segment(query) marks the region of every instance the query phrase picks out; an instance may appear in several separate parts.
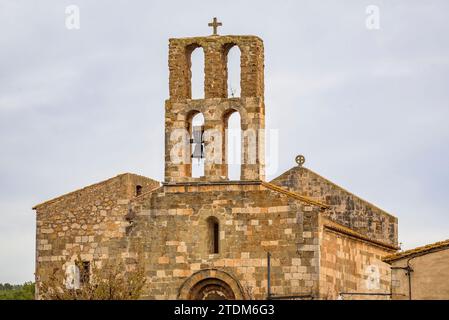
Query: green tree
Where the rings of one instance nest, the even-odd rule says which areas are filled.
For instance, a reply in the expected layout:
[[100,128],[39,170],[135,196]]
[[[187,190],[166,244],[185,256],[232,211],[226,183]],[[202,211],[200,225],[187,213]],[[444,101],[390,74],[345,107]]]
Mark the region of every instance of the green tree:
[[0,300],[33,300],[35,291],[35,284],[32,282],[26,282],[21,285],[13,285],[8,283],[0,284]]

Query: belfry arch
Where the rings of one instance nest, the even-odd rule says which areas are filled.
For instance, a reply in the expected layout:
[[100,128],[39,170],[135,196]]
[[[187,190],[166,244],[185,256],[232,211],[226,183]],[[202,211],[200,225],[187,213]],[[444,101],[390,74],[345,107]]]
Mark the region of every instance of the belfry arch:
[[234,43],[228,43],[223,46],[223,52],[222,50],[223,60],[224,72],[226,80],[226,90],[228,98],[235,98],[241,96],[241,82],[242,64],[241,51],[238,45]]
[[195,110],[189,113],[187,127],[188,125],[189,143],[189,153],[191,161],[191,167],[190,169],[191,173],[191,177],[198,178],[204,176],[204,149],[203,136],[205,120],[203,114]]
[[240,180],[242,175],[241,172],[241,160],[243,144],[242,139],[241,116],[238,110],[232,108],[224,112],[223,119],[223,145],[222,150],[223,170],[223,174],[230,180]]
[[169,78],[170,100],[176,100],[191,99],[191,75],[190,71],[191,65],[191,53],[200,46],[204,51],[205,59],[204,63],[205,75],[204,89],[205,93],[205,99],[212,98],[227,98],[227,55],[232,48],[237,47],[240,52],[240,82],[241,92],[240,97],[263,97],[264,93],[264,73],[263,75],[264,64],[263,41],[259,38],[254,36],[219,36],[214,38],[208,37],[178,38],[169,40]]
[[[165,122],[166,126],[165,165],[165,181],[170,183],[203,181],[224,181],[229,180],[226,150],[222,142],[230,139],[226,135],[227,117],[231,116],[230,110],[238,111],[241,119],[240,160],[240,174],[230,178],[234,180],[264,180],[265,155],[264,148],[265,110],[263,92],[263,70],[264,66],[263,43],[260,38],[253,36],[221,36],[170,39],[169,47],[170,96],[166,103]],[[200,177],[192,177],[192,163],[176,163],[171,161],[170,153],[174,146],[180,143],[177,139],[170,140],[170,133],[185,126],[183,120],[187,112],[194,109],[202,112],[205,118],[204,129],[205,140],[204,145],[204,175]],[[204,50],[204,99],[192,99],[191,90],[191,53],[200,47]],[[228,72],[227,59],[231,49],[240,51],[240,62],[236,69],[240,79],[240,95],[228,96]]]
[[190,93],[189,94],[190,98],[195,99],[203,99],[205,96],[205,54],[203,48],[197,44],[193,44],[186,47],[186,55],[187,63],[189,74],[188,76],[190,80],[188,85]]

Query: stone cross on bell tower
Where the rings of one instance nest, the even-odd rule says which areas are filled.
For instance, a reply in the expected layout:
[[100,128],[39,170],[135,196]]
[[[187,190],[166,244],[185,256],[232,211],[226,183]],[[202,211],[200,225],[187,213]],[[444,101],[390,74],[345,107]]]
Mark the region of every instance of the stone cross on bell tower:
[[212,22],[207,24],[209,25],[208,26],[213,28],[213,35],[218,35],[217,32],[217,28],[220,26],[222,26],[222,23],[217,21],[217,19],[218,18],[214,17]]
[[[224,181],[228,180],[227,148],[226,133],[229,116],[235,112],[239,113],[241,121],[241,169],[240,180],[264,180],[264,140],[265,118],[264,95],[264,54],[263,41],[256,36],[236,35],[216,35],[216,28],[222,24],[215,19],[209,25],[214,28],[214,36],[169,39],[169,98],[165,104],[165,183],[182,183]],[[193,135],[192,118],[200,112],[204,118],[203,136],[204,144],[204,176],[200,178],[192,177],[192,145]],[[204,99],[192,99],[191,90],[191,54],[195,49],[204,49]],[[240,97],[228,97],[228,76],[227,57],[229,50],[236,46],[240,51]]]

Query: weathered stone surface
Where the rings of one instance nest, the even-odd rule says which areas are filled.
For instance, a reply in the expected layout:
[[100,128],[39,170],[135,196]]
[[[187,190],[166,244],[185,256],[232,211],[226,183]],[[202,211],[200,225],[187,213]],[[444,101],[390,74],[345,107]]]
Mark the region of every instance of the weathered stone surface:
[[[236,111],[240,114],[243,141],[242,146],[242,153],[241,180],[263,180],[265,176],[264,172],[265,156],[264,144],[265,128],[265,115],[263,97],[249,97],[247,98],[221,98],[178,101],[167,100],[165,106],[165,182],[226,181],[228,176],[225,149],[225,132],[229,115]],[[205,120],[204,124],[206,145],[205,150],[206,155],[205,164],[205,178],[191,178],[192,166],[190,157],[191,153],[189,137],[184,137],[183,149],[179,148],[181,139],[177,133],[188,133],[191,129],[192,117],[198,113],[202,113]],[[182,160],[182,164],[172,160],[174,150],[183,150],[179,155]]]
[[[147,278],[144,299],[186,299],[216,297],[235,299],[250,298],[264,299],[268,293],[267,252],[271,253],[271,293],[278,296],[303,295],[320,299],[335,299],[342,292],[357,290],[376,292],[389,291],[389,270],[381,258],[394,251],[397,243],[397,219],[304,168],[290,170],[271,183],[264,182],[264,144],[265,110],[263,92],[263,42],[253,36],[213,36],[170,40],[169,57],[170,79],[170,98],[165,104],[165,180],[162,185],[151,179],[131,174],[124,174],[46,202],[36,206],[36,284],[44,283],[56,268],[65,268],[64,261],[74,260],[79,252],[84,260],[101,262],[120,256],[131,269],[139,253],[143,252]],[[205,130],[225,131],[230,113],[239,111],[243,136],[243,161],[240,181],[228,181],[226,163],[213,161],[208,158],[213,148],[219,159],[226,159],[226,150],[224,142],[206,144],[205,177],[191,178],[191,163],[172,163],[171,152],[178,141],[171,138],[175,129],[190,129],[192,116],[199,112],[205,116]],[[190,55],[193,49],[200,46],[205,49],[205,99],[190,100]],[[228,98],[226,60],[227,51],[235,44],[241,49],[241,82],[242,94],[240,98]],[[379,285],[367,281],[371,269],[379,273]],[[250,146],[256,146],[254,154],[249,153]],[[188,149],[190,135],[184,142]],[[255,133],[251,141],[247,133]]]
[[148,178],[132,174],[122,174],[107,180],[84,188],[35,206],[37,226],[36,233],[36,282],[45,281],[53,273],[53,269],[62,267],[62,260],[70,260],[80,254],[83,259],[90,260],[108,259],[111,254],[116,254],[126,234],[125,230],[129,223],[126,219],[129,200],[136,197],[136,185],[142,186],[142,192],[147,192],[160,186],[159,182]]
[[317,199],[329,205],[325,215],[330,219],[353,229],[372,238],[387,242],[392,245],[397,246],[397,218],[381,209],[362,199],[306,168],[297,166],[291,169],[274,179],[271,183],[284,187],[299,194]]
[[[381,260],[389,252],[395,252],[395,247],[372,242],[369,239],[355,233],[338,224],[332,222],[326,218],[320,218],[320,262],[319,274],[320,290],[320,298],[325,299],[338,299],[340,294],[344,299],[390,299],[390,297],[384,295],[390,293],[391,272],[389,266]],[[376,296],[371,296],[363,295],[366,293],[371,294],[379,293],[382,295]],[[344,293],[360,293],[360,295],[344,295]]]
[[447,280],[449,276],[449,239],[404,251],[386,257],[383,260],[391,265],[392,281],[392,299],[397,300],[449,300],[449,283]]
[[[314,239],[303,240],[302,235],[305,229],[297,222],[307,220],[307,232],[313,233],[317,236],[317,219],[320,209],[317,205],[307,217],[303,217],[302,209],[305,204],[275,191],[267,189],[261,184],[248,184],[243,181],[232,185],[236,189],[230,192],[225,189],[231,185],[211,184],[198,185],[195,191],[189,191],[188,186],[181,192],[173,192],[181,186],[180,182],[175,186],[166,185],[156,191],[131,201],[132,210],[145,210],[145,215],[137,215],[136,226],[129,238],[133,248],[144,245],[144,251],[158,253],[147,257],[150,270],[156,270],[156,273],[149,272],[148,298],[156,298],[156,293],[151,289],[164,287],[163,298],[176,296],[183,281],[199,269],[218,268],[236,276],[243,285],[252,287],[255,298],[262,298],[266,297],[266,282],[267,278],[266,259],[267,251],[271,251],[273,264],[272,271],[273,289],[279,294],[291,294],[295,292],[303,292],[318,293],[318,281],[300,281],[292,287],[290,279],[285,279],[283,268],[293,266],[292,261],[297,264],[299,259],[314,267],[299,270],[295,267],[294,273],[309,274],[310,280],[317,271],[318,264],[312,261],[318,257],[318,246],[314,245]],[[219,221],[220,232],[224,235],[220,241],[220,249],[218,254],[209,254],[207,220],[211,215]],[[307,256],[298,251],[299,245],[304,246],[310,245]],[[169,282],[157,274],[163,271],[171,278]],[[184,208],[191,208],[189,215],[183,214]],[[169,265],[162,257],[171,257]],[[270,212],[267,208],[280,208]],[[169,211],[177,214],[170,215]],[[292,232],[286,234],[285,230]]]
[[227,54],[234,45],[239,47],[241,54],[241,97],[264,97],[264,59],[263,42],[260,38],[253,36],[210,36],[208,37],[201,37],[170,39],[169,48],[169,68],[170,74],[169,79],[170,95],[170,99],[174,101],[178,100],[191,99],[191,73],[190,69],[191,63],[190,59],[192,51],[199,47],[203,48],[205,56],[205,98],[227,98]]

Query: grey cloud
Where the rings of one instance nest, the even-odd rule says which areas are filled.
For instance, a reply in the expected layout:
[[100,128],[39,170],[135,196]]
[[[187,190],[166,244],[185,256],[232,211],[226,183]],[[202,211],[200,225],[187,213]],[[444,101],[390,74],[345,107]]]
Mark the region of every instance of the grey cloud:
[[[140,173],[160,180],[163,176],[163,107],[168,94],[167,38],[210,34],[207,23],[215,15],[223,22],[222,34],[256,34],[265,41],[267,128],[280,129],[279,168],[273,177],[294,166],[294,156],[299,153],[305,154],[308,167],[399,217],[400,240],[406,248],[448,238],[449,215],[448,170],[446,160],[449,155],[449,105],[449,50],[447,13],[449,5],[446,1],[376,1],[380,8],[381,30],[370,31],[365,28],[365,9],[372,1],[320,1],[157,1],[44,1],[2,0],[0,4],[0,204],[1,215],[0,232],[0,282],[19,282],[32,279],[34,270],[34,215],[31,205],[125,171]],[[70,4],[78,4],[81,10],[81,30],[69,31],[64,28],[64,8]]]

